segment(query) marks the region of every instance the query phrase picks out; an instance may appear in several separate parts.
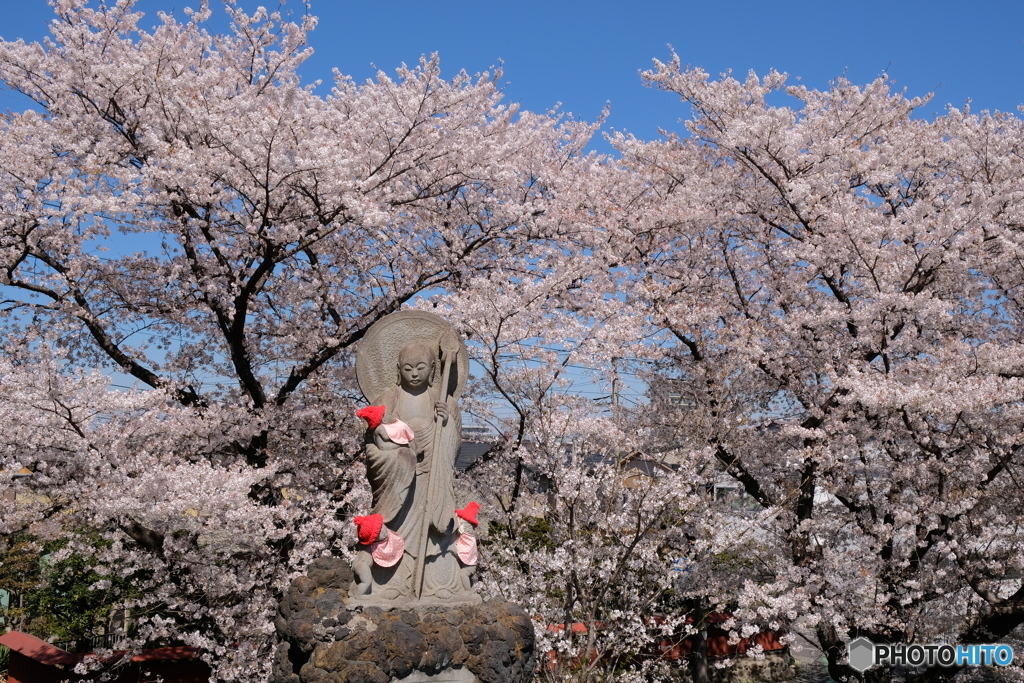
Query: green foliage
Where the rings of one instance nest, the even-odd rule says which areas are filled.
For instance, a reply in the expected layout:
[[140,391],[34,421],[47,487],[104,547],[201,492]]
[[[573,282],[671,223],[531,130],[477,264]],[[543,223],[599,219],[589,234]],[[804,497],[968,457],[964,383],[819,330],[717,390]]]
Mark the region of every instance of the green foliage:
[[555,540],[553,538],[553,529],[549,521],[542,517],[529,517],[523,520],[523,523],[519,530],[520,538],[525,547],[532,551],[543,549],[548,550],[554,550],[556,546]]
[[754,561],[745,555],[734,552],[725,551],[714,554],[712,558],[717,565],[723,565],[727,567],[742,568],[750,568],[754,566]]
[[29,535],[17,535],[6,538],[0,553],[0,589],[7,591],[9,598],[9,604],[2,612],[5,626],[19,630],[24,630],[26,624],[31,618],[29,610],[24,607],[25,596],[37,588],[41,581],[42,565],[42,545]]
[[[73,552],[64,552],[70,542],[66,538],[42,543],[27,534],[8,538],[6,548],[0,557],[0,587],[11,592],[11,603],[4,615],[9,626],[44,639],[77,640],[106,630],[112,614],[131,594],[130,579],[119,577],[117,572],[102,566],[96,556]],[[108,543],[95,535],[89,535],[90,546],[99,549]]]

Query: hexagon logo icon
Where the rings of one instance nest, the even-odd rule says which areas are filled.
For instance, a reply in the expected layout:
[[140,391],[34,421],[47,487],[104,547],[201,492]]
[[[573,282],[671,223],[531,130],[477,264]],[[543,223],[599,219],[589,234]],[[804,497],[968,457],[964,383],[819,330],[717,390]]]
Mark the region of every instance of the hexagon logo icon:
[[848,643],[849,666],[858,672],[862,672],[874,665],[874,645],[868,638],[860,637]]

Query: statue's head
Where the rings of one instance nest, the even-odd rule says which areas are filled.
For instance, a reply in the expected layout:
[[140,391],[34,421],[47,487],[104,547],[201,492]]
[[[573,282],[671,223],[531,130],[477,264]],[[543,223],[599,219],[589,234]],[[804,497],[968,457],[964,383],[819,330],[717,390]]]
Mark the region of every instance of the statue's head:
[[400,352],[398,362],[398,383],[408,390],[419,391],[433,384],[437,367],[437,358],[433,349],[423,343],[411,342],[403,347]]

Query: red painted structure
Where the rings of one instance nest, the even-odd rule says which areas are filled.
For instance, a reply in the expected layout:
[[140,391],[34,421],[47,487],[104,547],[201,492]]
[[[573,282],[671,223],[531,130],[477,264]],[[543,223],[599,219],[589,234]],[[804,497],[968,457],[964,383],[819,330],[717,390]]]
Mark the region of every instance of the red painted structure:
[[[748,638],[741,638],[737,643],[729,643],[729,633],[718,626],[730,619],[732,615],[721,613],[712,613],[707,615],[707,657],[728,657],[745,654],[753,645],[760,645],[765,653],[784,650],[785,646],[778,640],[783,632],[769,631],[759,632]],[[697,636],[692,635],[684,637],[666,638],[657,645],[660,651],[660,658],[670,660],[682,659],[692,653],[697,641]],[[689,618],[686,623],[693,624],[693,619]]]
[[[717,625],[730,619],[732,615],[721,613],[712,613],[707,615],[707,632],[706,651],[708,657],[715,658],[743,655],[754,645],[760,645],[765,653],[785,651],[786,647],[781,643],[779,638],[784,632],[764,631],[755,634],[748,638],[741,638],[735,643],[730,643],[729,633]],[[639,658],[646,659],[677,661],[685,659],[691,654],[698,643],[698,635],[677,635],[665,637],[643,649],[639,654]],[[588,629],[584,623],[574,623],[569,627],[573,634],[585,634]],[[564,632],[565,624],[557,624],[546,627],[552,632]],[[553,650],[548,653],[549,668],[554,668],[556,654]],[[658,623],[663,623],[656,615],[653,620]],[[687,624],[693,624],[692,617],[686,619]],[[599,622],[596,627],[600,630],[605,626]],[[592,652],[590,657],[601,656],[596,652]]]
[[111,683],[152,683],[159,679],[167,683],[207,683],[211,673],[208,665],[198,658],[199,652],[196,648],[180,646],[144,650],[133,655],[125,661],[126,652],[117,652],[100,660],[95,653],[72,654],[31,635],[15,631],[0,636],[0,643],[10,648],[8,683],[59,683],[63,681],[90,681],[98,679],[100,672],[85,674],[74,674],[74,667],[82,661],[95,660],[111,665],[103,670],[112,674]]

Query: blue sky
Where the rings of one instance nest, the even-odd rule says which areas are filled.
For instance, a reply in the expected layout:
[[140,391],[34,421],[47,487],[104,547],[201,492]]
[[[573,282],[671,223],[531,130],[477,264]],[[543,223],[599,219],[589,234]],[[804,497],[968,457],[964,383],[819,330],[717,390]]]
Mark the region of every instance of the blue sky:
[[[742,76],[751,68],[762,74],[773,67],[811,87],[823,88],[838,75],[863,84],[885,71],[911,95],[937,94],[927,113],[940,113],[948,102],[958,106],[971,98],[974,108],[1013,111],[1024,101],[1024,3],[998,0],[977,3],[912,0],[899,3],[843,3],[826,0],[637,1],[631,4],[612,0],[449,3],[312,0],[312,11],[321,21],[311,40],[316,53],[303,69],[307,80],[329,79],[333,66],[361,81],[374,73],[372,64],[388,71],[437,51],[446,73],[483,71],[501,60],[504,64],[506,97],[529,109],[544,111],[560,102],[565,110],[584,120],[594,120],[608,101],[612,108],[606,129],[627,130],[648,140],[657,136],[657,127],[676,128],[685,111],[675,97],[643,88],[637,72],[650,66],[652,58],[668,59],[670,43],[686,63],[700,66],[714,74],[729,69]],[[0,37],[40,40],[52,15],[44,0],[1,0]],[[143,0],[136,6],[147,14],[142,26],[155,24],[157,10],[181,11],[199,0]],[[302,14],[303,3],[291,0],[283,9]],[[19,106],[8,94],[0,98],[1,108]],[[212,0],[220,27],[224,25],[217,1]],[[258,2],[239,0],[243,7],[254,8]]]

